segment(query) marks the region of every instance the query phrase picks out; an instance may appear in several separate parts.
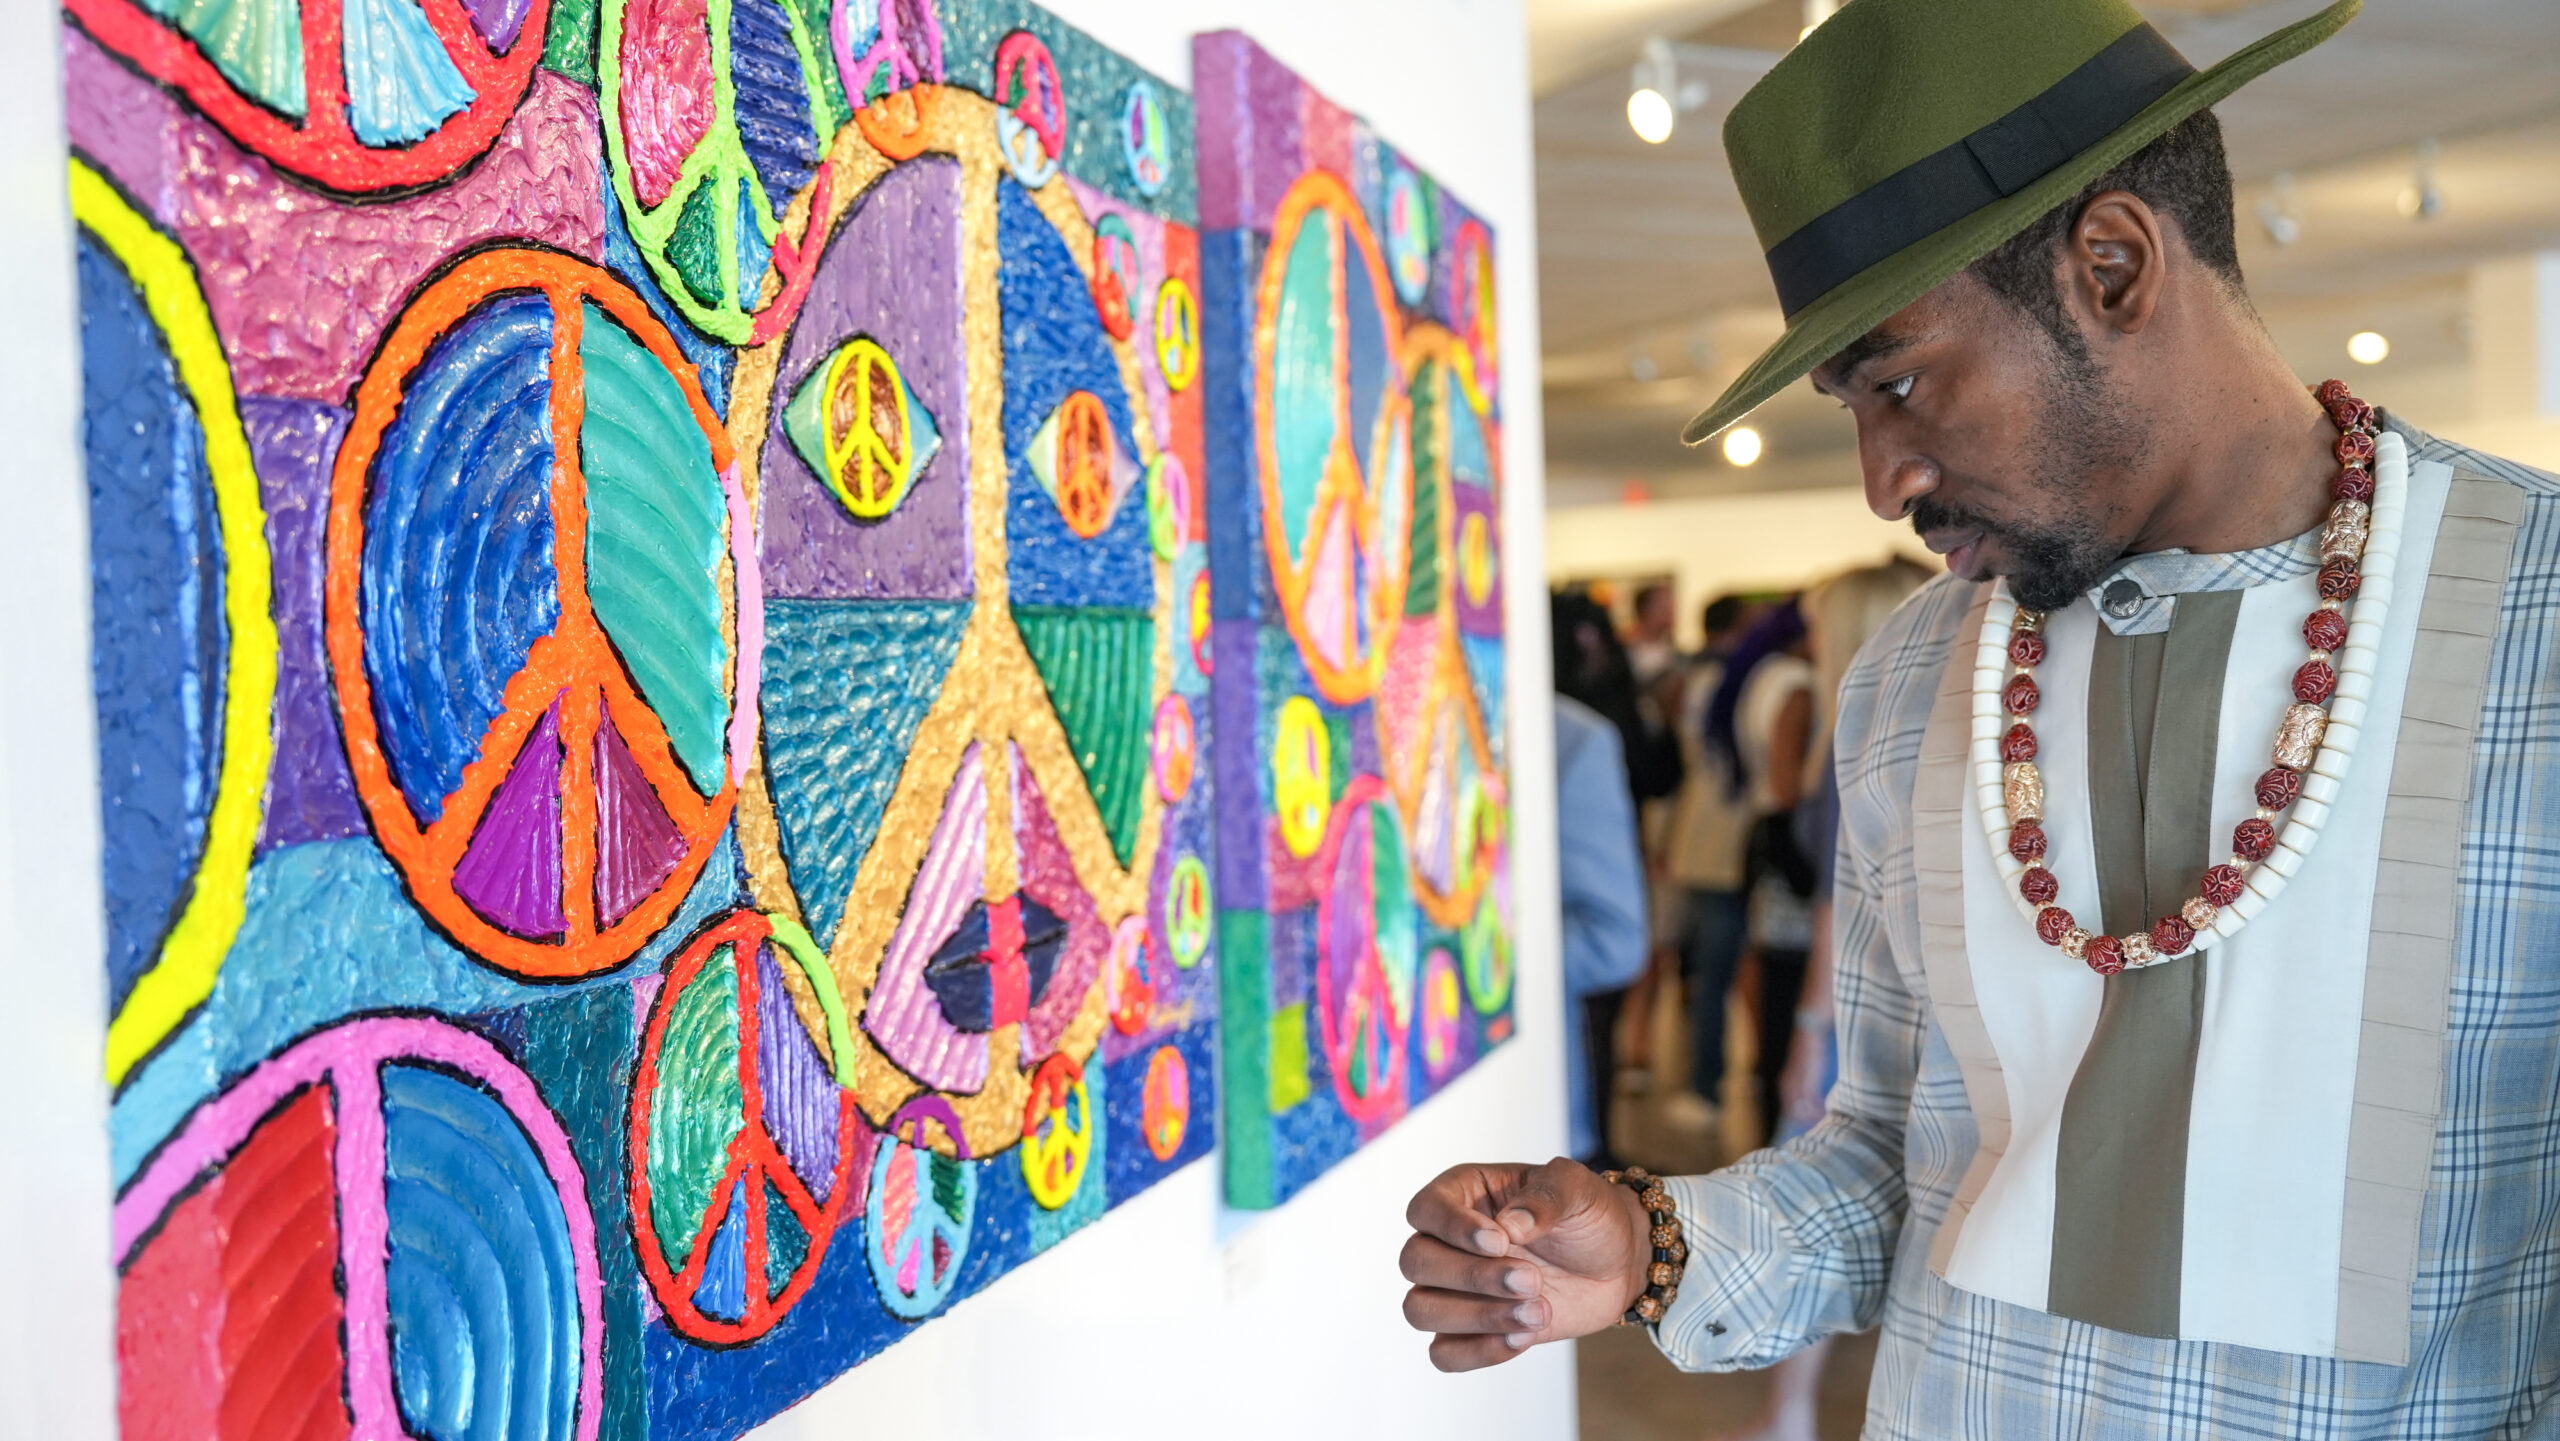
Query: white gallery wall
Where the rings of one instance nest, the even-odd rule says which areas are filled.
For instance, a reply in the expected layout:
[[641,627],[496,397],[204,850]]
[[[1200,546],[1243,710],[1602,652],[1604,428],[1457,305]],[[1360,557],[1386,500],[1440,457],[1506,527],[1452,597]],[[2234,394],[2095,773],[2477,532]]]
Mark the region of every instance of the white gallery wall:
[[[1462,1158],[1548,1157],[1565,1144],[1553,813],[1527,58],[1519,0],[1050,0],[1061,16],[1186,88],[1192,32],[1239,26],[1451,186],[1496,227],[1504,356],[1507,577],[1521,1036],[1281,1210],[1253,1215],[1223,1210],[1215,1162],[1193,1165],[766,1426],[761,1436],[987,1441],[1175,1438],[1567,1438],[1574,1432],[1570,1349],[1550,1347],[1487,1374],[1441,1377],[1398,1315],[1402,1204],[1415,1185]],[[0,347],[0,432],[7,445],[0,499],[0,799],[0,1206],[21,1304],[0,1310],[0,1436],[105,1437],[114,1427],[97,813],[87,662],[86,518],[77,449],[78,379],[55,14],[43,0],[0,4],[0,274],[10,278],[8,344]]]

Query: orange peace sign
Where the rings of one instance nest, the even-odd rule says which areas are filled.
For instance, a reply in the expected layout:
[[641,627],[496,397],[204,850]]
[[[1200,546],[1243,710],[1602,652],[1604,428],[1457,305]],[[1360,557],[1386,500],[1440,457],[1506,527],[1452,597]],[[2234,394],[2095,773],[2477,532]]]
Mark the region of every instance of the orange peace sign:
[[666,924],[702,869],[733,808],[744,712],[736,697],[736,613],[761,610],[752,582],[738,586],[731,444],[674,341],[635,294],[606,271],[556,252],[504,248],[473,255],[425,288],[405,311],[364,378],[331,486],[325,632],[351,773],[379,840],[419,905],[455,940],[486,962],[524,976],[575,977],[620,964]]
[[1075,391],[1061,405],[1057,420],[1057,504],[1071,531],[1089,540],[1106,529],[1111,516],[1113,447],[1108,418],[1100,399],[1088,391]]

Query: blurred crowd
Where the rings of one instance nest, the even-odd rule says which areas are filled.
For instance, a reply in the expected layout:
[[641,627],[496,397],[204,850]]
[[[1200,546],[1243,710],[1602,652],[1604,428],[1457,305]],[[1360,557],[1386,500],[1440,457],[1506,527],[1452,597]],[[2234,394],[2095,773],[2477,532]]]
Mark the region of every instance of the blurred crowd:
[[[1609,1115],[1613,1097],[1653,1095],[1652,1116],[1692,1140],[1738,1135],[1749,1149],[1781,1140],[1818,1122],[1835,1067],[1827,922],[1839,803],[1830,740],[1839,686],[1855,654],[1932,570],[1902,558],[1833,576],[1797,594],[1718,596],[1703,606],[1703,646],[1686,654],[1676,645],[1676,597],[1667,582],[1637,589],[1626,622],[1613,615],[1606,593],[1576,586],[1551,594],[1566,985],[1581,1024],[1568,1027],[1568,1080],[1575,1156],[1596,1168],[1618,1168]],[[1780,1366],[1755,1436],[1810,1438],[1821,1347]],[[1686,1056],[1656,1056],[1654,1011],[1679,1005]],[[1726,1095],[1729,1040],[1748,1038],[1749,1083]],[[1734,1009],[1749,1022],[1728,1028]]]

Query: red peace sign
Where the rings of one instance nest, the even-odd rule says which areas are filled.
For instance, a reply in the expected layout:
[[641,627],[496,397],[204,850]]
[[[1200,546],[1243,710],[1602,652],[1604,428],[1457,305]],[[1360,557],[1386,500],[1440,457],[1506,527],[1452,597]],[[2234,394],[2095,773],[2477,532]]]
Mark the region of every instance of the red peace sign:
[[[325,630],[352,776],[380,841],[423,910],[474,955],[517,974],[568,978],[619,965],[668,922],[710,855],[733,809],[744,705],[723,692],[733,668],[749,691],[753,666],[738,658],[718,572],[735,567],[740,614],[761,613],[748,561],[719,532],[732,514],[733,449],[680,351],[641,300],[607,272],[556,252],[506,248],[474,254],[427,287],[404,313],[365,377],[332,479]],[[523,616],[521,664],[504,674],[506,620]],[[492,534],[523,549],[456,555]],[[512,408],[511,455],[486,450]],[[615,405],[586,406],[590,369]],[[700,570],[663,571],[689,548]],[[530,476],[523,494],[471,489],[506,485]],[[682,519],[682,533],[633,533]],[[465,708],[485,690],[487,719]]]
[[[172,86],[241,145],[287,170],[340,192],[362,193],[418,186],[444,180],[489,148],[515,110],[543,53],[550,0],[518,0],[513,4],[423,0],[424,18],[443,50],[422,60],[446,59],[470,98],[440,118],[414,143],[370,143],[357,132],[346,65],[342,0],[299,0],[298,66],[302,75],[298,109],[282,94],[245,95],[195,40],[130,0],[68,0],[67,9],[92,36],[163,85]],[[418,78],[406,73],[394,76],[358,75],[355,91],[362,95]],[[249,58],[270,68],[286,57],[267,53]],[[225,44],[256,48],[258,41],[225,36]]]
[[813,1284],[838,1221],[862,1205],[854,1190],[873,1142],[850,1090],[837,1086],[782,988],[783,966],[795,967],[812,987],[824,987],[822,958],[796,927],[778,935],[775,923],[752,910],[733,912],[698,935],[671,964],[644,1033],[630,1104],[628,1164],[631,1212],[642,1269],[673,1330],[714,1345],[739,1345],[767,1333]]

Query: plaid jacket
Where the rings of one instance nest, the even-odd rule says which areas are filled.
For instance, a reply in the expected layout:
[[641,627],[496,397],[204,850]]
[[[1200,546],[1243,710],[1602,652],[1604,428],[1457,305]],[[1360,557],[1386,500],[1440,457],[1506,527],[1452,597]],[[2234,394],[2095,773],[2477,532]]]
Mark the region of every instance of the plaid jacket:
[[[2560,1435],[2560,1413],[2542,1415],[2560,1381],[2560,698],[2551,666],[2560,637],[2560,479],[2403,429],[2413,456],[2516,485],[2525,499],[2487,677],[2462,854],[2455,970],[2449,1002],[2441,1111],[2421,1232],[2409,1366],[2387,1366],[2122,1334],[1959,1291],[1928,1270],[1930,1242],[1977,1147],[1976,1125],[1946,1037],[1895,959],[1919,928],[1910,824],[1919,750],[1937,688],[1977,587],[1945,577],[1921,591],[1868,647],[1842,685],[1838,742],[1843,823],[1834,926],[1842,1069],[1823,1124],[1805,1137],[1711,1175],[1672,1182],[1692,1254],[1679,1301],[1657,1330],[1658,1345],[1685,1370],[1763,1367],[1825,1335],[1883,1325],[1866,1430],[1868,1438],[2452,1438]],[[2243,588],[2297,575],[2318,563],[2309,538],[2226,556],[2162,553],[2129,560],[2103,614],[2121,634],[2165,628],[2176,593]]]

